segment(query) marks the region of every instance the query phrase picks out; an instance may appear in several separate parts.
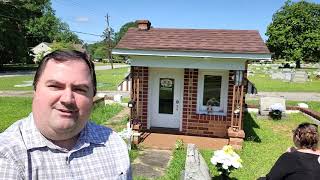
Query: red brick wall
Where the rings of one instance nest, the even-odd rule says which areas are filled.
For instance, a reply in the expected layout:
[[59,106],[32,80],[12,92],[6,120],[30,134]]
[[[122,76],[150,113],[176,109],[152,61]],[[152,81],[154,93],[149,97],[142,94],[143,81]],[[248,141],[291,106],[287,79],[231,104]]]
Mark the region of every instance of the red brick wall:
[[148,71],[148,67],[133,67],[135,66],[131,67],[132,79],[132,92],[131,90],[132,95],[131,95],[136,103],[135,107],[133,108],[132,117],[130,118],[134,118],[138,120],[139,120],[142,126],[142,129],[147,129],[147,119],[148,113],[147,115],[148,109],[148,76],[149,72]]
[[183,129],[182,127],[184,133],[190,135],[195,135],[215,137],[227,137],[227,129],[230,125],[231,121],[231,111],[233,88],[233,81],[232,77],[233,75],[233,71],[229,71],[229,81],[227,111],[227,116],[217,115],[212,115],[198,114],[196,113],[197,101],[197,97],[198,73],[198,69],[185,69],[184,74],[184,86],[183,109]]
[[[196,113],[197,103],[197,97],[198,73],[199,73],[198,69],[184,69],[184,84],[183,107],[182,130],[183,133],[189,135],[193,135],[213,137],[227,137],[227,130],[231,123],[232,100],[234,80],[232,79],[234,71],[230,70],[229,73],[228,91],[227,108],[227,116],[219,115],[212,115],[198,114]],[[132,96],[137,104],[133,109],[132,118],[136,118],[140,121],[143,130],[147,130],[148,94],[148,78],[149,72],[148,67],[131,67],[132,78]],[[139,83],[139,90],[137,89]]]

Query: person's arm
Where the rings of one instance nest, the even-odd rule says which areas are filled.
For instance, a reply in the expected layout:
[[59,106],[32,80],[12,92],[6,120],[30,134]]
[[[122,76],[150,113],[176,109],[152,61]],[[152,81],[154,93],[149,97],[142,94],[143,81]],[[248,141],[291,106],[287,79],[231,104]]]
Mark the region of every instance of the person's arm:
[[22,175],[21,177],[21,172],[19,170],[18,165],[14,163],[14,161],[7,158],[0,154],[0,180],[16,180],[23,179]]
[[276,162],[270,171],[266,176],[266,179],[269,180],[280,180],[282,179],[287,175],[293,171],[294,171],[295,159],[292,155],[292,154],[287,152],[287,153],[282,154]]

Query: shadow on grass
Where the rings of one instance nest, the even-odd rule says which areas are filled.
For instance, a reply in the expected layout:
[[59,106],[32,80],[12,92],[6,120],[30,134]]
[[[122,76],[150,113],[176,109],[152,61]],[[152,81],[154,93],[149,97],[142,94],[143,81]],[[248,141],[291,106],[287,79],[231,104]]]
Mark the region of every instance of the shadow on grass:
[[251,115],[251,114],[246,112],[245,114],[244,125],[245,137],[245,141],[251,141],[260,143],[261,141],[260,137],[257,134],[254,130],[254,128],[260,128],[258,124],[256,123],[254,119]]
[[224,178],[220,176],[216,176],[211,178],[213,180],[238,180],[238,179],[234,177],[230,177],[227,179]]

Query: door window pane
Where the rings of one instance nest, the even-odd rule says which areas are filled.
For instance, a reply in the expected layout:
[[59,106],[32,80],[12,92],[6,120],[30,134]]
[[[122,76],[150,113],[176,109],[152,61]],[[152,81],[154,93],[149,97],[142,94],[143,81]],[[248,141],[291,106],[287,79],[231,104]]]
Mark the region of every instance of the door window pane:
[[164,78],[160,78],[159,91],[159,113],[168,114],[173,114],[173,110],[174,94],[174,79]]
[[221,88],[222,76],[205,75],[204,77],[204,81],[203,98],[203,105],[205,106],[209,105],[214,106],[220,106]]

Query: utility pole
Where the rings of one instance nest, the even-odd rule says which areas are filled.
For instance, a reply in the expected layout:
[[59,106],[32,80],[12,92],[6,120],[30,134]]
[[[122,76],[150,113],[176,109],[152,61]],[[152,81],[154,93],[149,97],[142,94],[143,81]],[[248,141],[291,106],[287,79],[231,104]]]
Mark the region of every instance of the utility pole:
[[107,31],[107,36],[106,40],[108,52],[107,53],[109,54],[107,54],[109,61],[111,64],[111,69],[113,69],[113,63],[111,51],[112,46],[111,45],[111,29],[109,23],[109,17],[110,17],[108,14],[104,17],[106,17],[107,25],[107,29],[108,33]]

